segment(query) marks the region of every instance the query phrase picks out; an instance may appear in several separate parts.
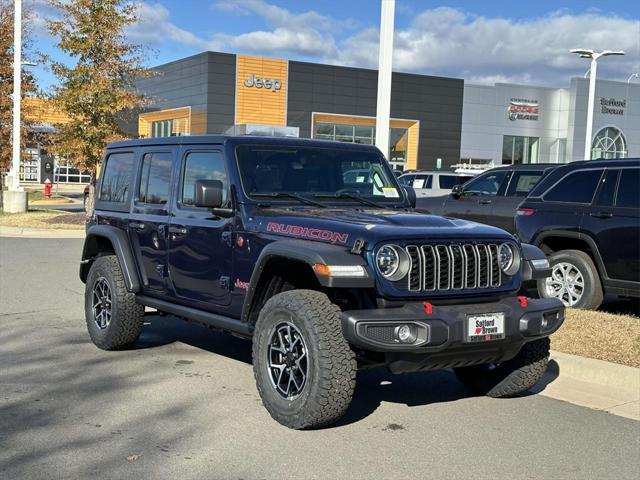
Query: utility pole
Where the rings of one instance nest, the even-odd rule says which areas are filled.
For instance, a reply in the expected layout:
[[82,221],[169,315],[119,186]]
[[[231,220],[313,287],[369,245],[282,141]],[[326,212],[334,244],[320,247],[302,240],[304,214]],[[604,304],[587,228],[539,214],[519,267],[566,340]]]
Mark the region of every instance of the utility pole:
[[389,152],[390,109],[391,95],[394,22],[395,0],[381,0],[381,13],[378,74],[377,99],[376,126],[376,131],[375,144],[382,153],[388,158]]

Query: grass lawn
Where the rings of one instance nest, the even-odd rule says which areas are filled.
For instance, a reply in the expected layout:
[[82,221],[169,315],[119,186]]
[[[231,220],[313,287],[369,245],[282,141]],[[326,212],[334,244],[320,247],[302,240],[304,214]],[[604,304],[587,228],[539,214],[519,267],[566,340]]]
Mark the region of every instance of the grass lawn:
[[551,336],[551,348],[566,353],[598,359],[634,367],[640,367],[640,318],[633,315],[615,314],[598,311],[592,311],[573,309],[567,309],[566,320],[560,329]]
[[25,213],[18,213],[14,214],[0,213],[0,226],[5,226],[27,228],[62,229],[84,230],[85,226],[85,217],[84,213],[69,213],[53,210],[31,210]]

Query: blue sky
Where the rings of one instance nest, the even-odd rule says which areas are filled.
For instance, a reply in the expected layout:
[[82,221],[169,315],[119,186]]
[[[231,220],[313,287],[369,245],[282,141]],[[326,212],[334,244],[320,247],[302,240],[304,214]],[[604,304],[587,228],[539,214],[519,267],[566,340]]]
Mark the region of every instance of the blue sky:
[[[529,1],[462,1],[438,2],[423,0],[396,0],[394,70],[417,73],[458,77],[472,83],[515,82],[567,87],[571,76],[583,75],[588,67],[587,62],[567,53],[571,47],[625,49],[627,56],[604,59],[599,65],[599,77],[623,80],[640,69],[640,2],[628,0],[554,2],[545,0]],[[149,0],[139,2],[140,22],[126,33],[130,39],[154,50],[147,64],[156,65],[207,50],[222,51],[372,68],[376,67],[379,18],[379,0],[325,0],[321,2],[300,0]],[[32,25],[36,49],[57,58],[62,58],[44,28],[46,18],[55,17],[56,12],[46,6],[46,0],[25,0],[26,8],[34,9],[36,16]],[[47,89],[55,80],[45,67],[36,67],[36,74],[42,88]]]

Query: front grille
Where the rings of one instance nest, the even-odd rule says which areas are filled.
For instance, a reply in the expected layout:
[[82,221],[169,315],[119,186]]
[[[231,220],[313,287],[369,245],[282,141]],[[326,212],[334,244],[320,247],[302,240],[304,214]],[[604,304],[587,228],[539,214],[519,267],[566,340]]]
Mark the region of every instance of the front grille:
[[[413,292],[425,291],[430,292],[470,289],[484,289],[501,287],[502,277],[498,256],[498,244],[450,244],[448,245],[409,245],[404,248],[411,262],[408,277],[407,289]],[[398,282],[398,286],[403,286],[405,281]]]

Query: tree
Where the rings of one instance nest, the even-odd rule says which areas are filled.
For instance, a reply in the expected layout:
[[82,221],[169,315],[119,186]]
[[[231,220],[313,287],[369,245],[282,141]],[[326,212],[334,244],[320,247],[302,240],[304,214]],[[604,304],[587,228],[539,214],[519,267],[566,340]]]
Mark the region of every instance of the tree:
[[[13,82],[13,65],[14,43],[13,39],[14,17],[13,0],[0,0],[0,191],[2,190],[4,175],[11,167],[12,157],[12,145],[11,141],[13,112],[12,104]],[[22,70],[22,98],[34,94],[37,89],[36,83],[30,72]],[[22,106],[22,123],[20,143],[22,147],[26,145],[31,123],[28,110],[23,101]],[[23,9],[23,53],[24,57],[31,46],[29,35],[29,30],[24,28],[27,24],[28,14]],[[0,206],[2,197],[0,193]]]
[[105,145],[108,141],[126,137],[120,126],[128,112],[133,112],[146,104],[146,98],[135,90],[135,80],[149,76],[149,71],[141,65],[146,57],[145,50],[142,46],[129,43],[124,34],[124,29],[138,21],[136,5],[125,0],[50,0],[50,4],[61,12],[62,19],[48,21],[48,30],[57,40],[57,47],[69,56],[74,66],[58,61],[50,61],[51,68],[60,83],[53,87],[52,98],[55,106],[70,119],[68,123],[57,125],[52,141],[53,152],[65,158],[83,171],[89,171],[94,179],[97,166],[102,156]]

